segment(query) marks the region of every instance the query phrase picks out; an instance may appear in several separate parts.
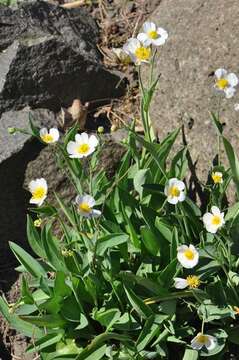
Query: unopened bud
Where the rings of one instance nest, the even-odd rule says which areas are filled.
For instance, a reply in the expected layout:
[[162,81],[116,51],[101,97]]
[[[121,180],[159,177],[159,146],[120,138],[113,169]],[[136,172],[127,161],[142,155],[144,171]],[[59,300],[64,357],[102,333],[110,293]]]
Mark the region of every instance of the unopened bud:
[[104,133],[104,127],[103,126],[99,126],[97,130],[98,133],[100,134]]
[[111,127],[111,132],[115,132],[117,129],[117,127],[114,123]]
[[40,227],[42,223],[42,221],[39,217],[39,219],[36,219],[34,222],[34,226],[36,227]]
[[8,129],[8,133],[11,135],[15,134],[17,130],[17,129],[13,127],[9,127]]

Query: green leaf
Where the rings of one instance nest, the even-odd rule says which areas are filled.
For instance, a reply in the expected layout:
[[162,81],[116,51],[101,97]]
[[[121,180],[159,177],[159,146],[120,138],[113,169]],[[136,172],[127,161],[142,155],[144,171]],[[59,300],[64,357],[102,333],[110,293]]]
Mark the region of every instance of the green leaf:
[[151,254],[155,256],[159,255],[160,251],[160,243],[159,238],[155,235],[151,229],[145,226],[144,226],[140,228],[142,239],[145,247],[149,252]]
[[29,112],[29,122],[30,128],[34,137],[35,135],[38,139],[39,137],[39,131],[38,129],[34,124],[35,119],[34,118],[31,112]]
[[92,351],[88,352],[89,353],[84,353],[82,352],[77,358],[77,360],[100,360],[105,354],[105,353],[107,346],[104,344],[97,348]]
[[143,191],[143,186],[145,183],[147,179],[148,169],[141,169],[137,171],[133,180],[135,190],[139,193],[140,197],[142,197]]
[[48,261],[52,267],[58,271],[67,271],[62,255],[59,249],[59,242],[55,240],[54,236],[52,234],[51,229],[51,225],[46,225],[42,230],[41,236],[41,240],[45,251],[46,256]]
[[177,256],[177,249],[179,244],[179,240],[178,231],[176,227],[173,228],[172,237],[172,243],[170,249],[170,258],[172,262]]
[[160,330],[160,328],[158,324],[154,323],[154,314],[147,319],[143,328],[137,340],[136,345],[138,352],[142,351],[152,340],[157,334]]
[[66,275],[62,272],[57,272],[56,275],[54,286],[54,296],[62,296],[60,297],[70,296],[72,292],[71,288],[66,284]]
[[86,321],[88,320],[84,317],[86,316],[82,316],[81,309],[74,295],[71,296],[65,299],[61,309],[61,313],[64,318],[69,321],[74,322],[81,323]]
[[121,233],[117,233],[119,234],[110,234],[100,238],[97,240],[96,249],[96,254],[101,256],[104,255],[105,251],[121,244],[125,243],[129,240],[129,236],[127,234]]
[[236,203],[230,207],[229,208],[225,217],[225,221],[233,220],[231,221],[233,222],[235,218],[239,215],[239,202]]
[[3,299],[4,298],[0,297],[0,311],[6,319],[10,325],[14,329],[22,334],[31,338],[33,337],[38,338],[42,336],[43,334],[42,330],[41,330],[37,327],[24,321],[16,315],[10,313],[9,308],[7,304]]
[[223,131],[223,126],[221,122],[219,120],[215,113],[211,112],[211,118],[218,134],[220,136],[222,135]]
[[66,322],[65,321],[60,315],[56,314],[50,314],[52,315],[33,316],[21,316],[20,318],[25,321],[38,326],[41,327],[51,328],[55,328],[60,327],[60,328],[64,327]]
[[121,315],[119,309],[115,308],[113,308],[106,310],[103,308],[98,311],[94,313],[94,319],[99,322],[103,326],[105,326],[107,331],[113,326],[115,322],[117,322],[120,318]]
[[205,322],[209,322],[209,323],[215,320],[220,320],[226,318],[232,318],[234,317],[234,313],[232,309],[231,308],[227,306],[223,306],[219,307],[220,306],[215,305],[209,300],[204,300],[204,302],[199,306],[198,311],[199,315],[204,318]]
[[177,259],[174,259],[174,260],[170,262],[160,274],[158,278],[159,283],[162,284],[167,290],[171,285],[171,283],[176,273],[177,265]]
[[70,210],[58,196],[55,192],[55,196],[57,201],[66,217],[69,221],[74,228],[75,226],[75,222],[74,217],[71,211]]
[[184,355],[183,360],[197,360],[199,356],[198,351],[190,349],[185,349],[185,351]]
[[239,326],[233,326],[235,327],[231,327],[227,329],[228,339],[231,342],[237,345],[239,345],[239,335],[238,337],[239,331]]
[[46,348],[59,342],[61,339],[63,335],[63,332],[59,332],[59,330],[57,334],[55,333],[48,334],[42,337],[38,340],[34,342],[34,344],[29,346],[26,351],[26,353],[38,352]]
[[139,315],[146,319],[152,315],[153,313],[150,308],[130,289],[125,286],[125,291],[128,298],[131,304],[131,305]]
[[24,276],[22,276],[21,281],[21,294],[22,300],[23,300],[25,304],[34,304],[34,300],[32,295],[29,289],[28,285]]
[[230,142],[224,137],[223,138],[223,142],[224,146],[231,169],[232,173],[233,180],[235,184],[237,193],[237,197],[239,198],[239,162],[236,154]]
[[13,242],[9,242],[9,245],[14,254],[18,260],[31,275],[36,278],[40,278],[41,276],[45,277],[47,276],[46,272],[42,266],[41,266],[37,260],[36,260],[29,254],[19,246]]
[[39,257],[43,258],[45,257],[45,253],[43,247],[42,249],[41,239],[38,231],[34,225],[32,218],[28,215],[27,216],[27,235],[28,241],[32,249]]

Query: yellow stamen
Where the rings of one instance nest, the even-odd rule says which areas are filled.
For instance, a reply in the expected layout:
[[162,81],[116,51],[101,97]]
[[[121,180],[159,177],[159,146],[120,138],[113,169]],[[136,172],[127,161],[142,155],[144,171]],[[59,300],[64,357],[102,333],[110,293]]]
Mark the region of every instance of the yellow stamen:
[[50,143],[54,141],[54,139],[52,135],[50,134],[44,134],[46,135],[42,135],[41,138],[45,143]]
[[158,38],[158,34],[156,30],[153,30],[148,32],[148,36],[152,39],[157,39]]
[[90,147],[88,144],[82,144],[77,147],[77,152],[80,154],[85,154],[89,151]]
[[186,279],[187,283],[190,288],[195,288],[199,287],[200,283],[201,283],[199,277],[194,275],[189,275]]
[[169,188],[169,195],[173,197],[179,197],[180,195],[180,191],[177,186],[173,186]]
[[91,208],[88,203],[84,202],[83,201],[80,205],[79,203],[79,210],[86,213],[90,213],[91,212]]
[[216,81],[216,85],[220,90],[224,90],[227,86],[228,88],[229,83],[227,79],[221,78],[223,79],[219,79]]
[[192,250],[188,249],[184,252],[184,256],[189,260],[193,260],[195,256]]
[[151,55],[151,49],[149,48],[144,47],[140,47],[138,48],[137,48],[135,52],[135,56],[136,56],[138,60],[145,61],[149,60],[149,59]]
[[216,215],[213,215],[212,220],[211,218],[211,223],[214,225],[220,225],[221,224],[221,220],[220,216]]
[[215,184],[223,183],[222,182],[222,174],[220,173],[212,173],[212,178]]
[[207,341],[207,336],[202,334],[201,332],[197,337],[197,342],[201,344],[205,344]]
[[32,193],[32,198],[35,200],[39,200],[43,198],[46,194],[46,189],[44,187],[40,186],[36,188]]

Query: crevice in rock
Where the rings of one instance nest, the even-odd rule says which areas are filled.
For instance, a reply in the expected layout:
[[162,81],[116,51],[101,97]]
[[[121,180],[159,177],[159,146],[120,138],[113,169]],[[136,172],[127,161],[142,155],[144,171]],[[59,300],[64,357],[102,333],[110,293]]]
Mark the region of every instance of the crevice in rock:
[[17,262],[9,247],[8,241],[12,241],[15,242],[26,249],[28,249],[28,246],[26,236],[26,215],[29,203],[30,194],[23,187],[26,168],[29,162],[33,160],[38,156],[40,151],[44,146],[35,140],[28,140],[20,151],[4,161],[0,165],[0,186],[1,190],[0,195],[0,206],[1,210],[0,215],[0,240],[1,238],[0,247],[0,287],[4,292],[8,291],[12,283],[17,279],[17,274],[14,269],[14,266],[16,266]]

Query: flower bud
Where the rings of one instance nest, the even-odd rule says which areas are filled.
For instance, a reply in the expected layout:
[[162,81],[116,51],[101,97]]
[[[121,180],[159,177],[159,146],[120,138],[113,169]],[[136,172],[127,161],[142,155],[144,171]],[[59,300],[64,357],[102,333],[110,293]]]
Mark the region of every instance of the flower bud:
[[117,127],[114,123],[111,127],[111,132],[115,132],[117,129]]
[[99,126],[97,130],[98,133],[100,134],[104,133],[104,127],[103,126]]
[[8,133],[11,135],[15,134],[17,130],[15,127],[9,127],[8,129]]

